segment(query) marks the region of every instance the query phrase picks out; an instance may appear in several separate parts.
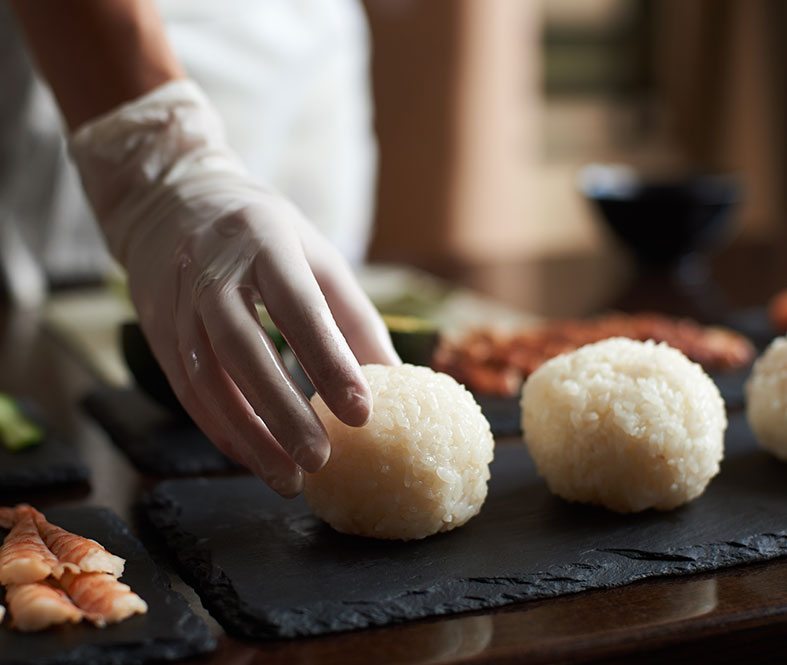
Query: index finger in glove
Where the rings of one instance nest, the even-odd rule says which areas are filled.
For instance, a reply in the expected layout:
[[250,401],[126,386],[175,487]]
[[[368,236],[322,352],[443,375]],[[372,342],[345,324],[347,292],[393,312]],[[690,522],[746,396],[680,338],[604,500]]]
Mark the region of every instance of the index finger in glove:
[[348,425],[360,426],[366,423],[371,415],[372,403],[371,391],[356,359],[339,329],[307,261],[299,241],[296,237],[274,251],[272,247],[257,255],[253,264],[253,272],[260,294],[271,317],[292,350],[317,391],[334,414]]
[[307,255],[316,277],[339,327],[359,362],[363,364],[373,363],[399,365],[401,361],[393,346],[389,333],[379,313],[362,289],[344,258],[332,247],[323,242],[310,244]]

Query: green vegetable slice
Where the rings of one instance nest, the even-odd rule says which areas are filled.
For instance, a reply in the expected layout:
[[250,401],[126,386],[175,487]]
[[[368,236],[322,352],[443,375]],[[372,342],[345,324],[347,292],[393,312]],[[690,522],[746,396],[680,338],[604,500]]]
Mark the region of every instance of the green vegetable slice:
[[16,400],[8,394],[0,393],[0,442],[9,450],[13,452],[19,451],[40,443],[44,435],[43,429],[25,416]]
[[435,350],[439,340],[438,324],[426,318],[392,314],[383,314],[382,317],[388,329],[393,345],[403,362],[419,365],[430,365]]

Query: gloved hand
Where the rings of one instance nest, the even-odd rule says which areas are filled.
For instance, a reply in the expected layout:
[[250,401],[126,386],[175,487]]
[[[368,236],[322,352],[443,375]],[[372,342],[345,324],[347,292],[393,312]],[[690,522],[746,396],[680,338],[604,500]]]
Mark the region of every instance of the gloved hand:
[[324,429],[306,399],[292,381],[256,315],[255,302],[262,301],[313,384],[333,412],[348,425],[364,425],[371,412],[371,394],[358,363],[399,363],[379,315],[361,290],[343,258],[290,203],[274,191],[252,180],[225,142],[220,119],[195,83],[178,79],[77,129],[69,144],[87,193],[114,255],[127,270],[130,293],[149,344],[185,409],[217,447],[249,468],[283,496],[297,495],[303,485],[303,471],[316,472],[329,457],[329,444]]

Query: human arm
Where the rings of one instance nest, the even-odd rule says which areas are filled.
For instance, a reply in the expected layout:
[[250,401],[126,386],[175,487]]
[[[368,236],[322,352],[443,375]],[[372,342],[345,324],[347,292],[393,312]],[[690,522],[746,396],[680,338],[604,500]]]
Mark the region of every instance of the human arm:
[[[151,2],[128,0],[113,2],[63,0],[55,2],[17,2],[18,16],[42,70],[49,79],[72,129],[71,147],[88,195],[114,254],[128,271],[129,287],[148,341],[186,410],[221,449],[246,464],[284,495],[300,490],[301,470],[316,471],[328,455],[326,434],[304,397],[291,381],[254,313],[254,301],[262,300],[314,384],[336,413],[351,425],[364,423],[371,407],[368,389],[357,362],[397,362],[382,324],[343,260],[289,201],[251,179],[226,144],[218,116],[196,86],[182,79],[180,68],[168,48]],[[96,64],[95,59],[113,60],[137,59],[137,66]],[[46,13],[54,6],[70,16],[55,20]],[[105,29],[120,35],[117,40],[94,37]],[[122,43],[121,54],[102,55],[104,49],[114,50]]]
[[41,72],[51,87],[68,126],[72,130],[87,121],[115,108],[122,103],[136,98],[171,80],[184,78],[185,74],[170,47],[154,2],[146,0],[8,0]]

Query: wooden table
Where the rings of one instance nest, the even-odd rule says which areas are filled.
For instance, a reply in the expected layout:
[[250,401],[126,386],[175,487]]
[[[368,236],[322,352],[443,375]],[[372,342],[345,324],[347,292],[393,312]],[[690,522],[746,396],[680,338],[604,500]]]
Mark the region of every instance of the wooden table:
[[[783,648],[787,638],[787,559],[703,575],[646,581],[615,589],[590,592],[507,607],[496,611],[414,622],[392,627],[289,642],[249,644],[230,639],[202,608],[196,595],[172,572],[168,560],[153,539],[144,540],[172,578],[175,585],[210,624],[220,644],[215,654],[192,662],[224,664],[279,663],[581,663],[590,662],[630,663],[697,662],[707,663],[784,662]],[[45,508],[49,505],[101,505],[110,507],[133,524],[133,507],[141,492],[156,481],[140,475],[78,407],[79,400],[97,380],[61,342],[41,327],[41,313],[5,310],[0,312],[0,389],[27,395],[38,401],[62,433],[72,442],[92,468],[93,484],[89,491],[20,497]],[[759,266],[758,274],[749,274],[750,292],[734,296],[743,305],[755,300],[754,291],[768,292],[780,281],[787,287],[784,259],[768,264],[754,258],[749,266]],[[723,278],[743,290],[731,272]],[[499,445],[514,445],[519,442],[505,439]],[[743,264],[730,262],[736,272]]]

